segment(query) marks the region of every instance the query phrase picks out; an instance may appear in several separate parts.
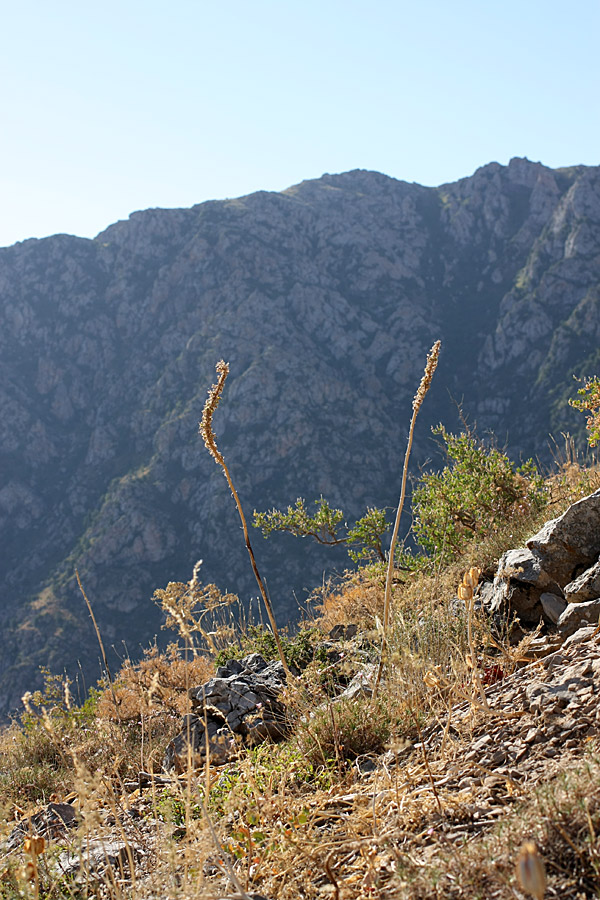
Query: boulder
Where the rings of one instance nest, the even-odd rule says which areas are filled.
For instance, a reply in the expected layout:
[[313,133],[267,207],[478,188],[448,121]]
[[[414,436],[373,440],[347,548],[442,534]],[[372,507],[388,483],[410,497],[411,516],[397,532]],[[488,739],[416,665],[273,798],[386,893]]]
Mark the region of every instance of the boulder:
[[70,803],[50,802],[45,806],[22,818],[12,830],[4,845],[5,849],[11,851],[21,844],[26,837],[32,834],[42,836],[47,840],[59,840],[65,837],[68,829],[75,828],[78,823],[77,811]]
[[491,614],[499,614],[504,617],[517,616],[522,623],[528,625],[537,625],[541,618],[553,621],[547,614],[541,601],[543,594],[555,594],[560,601],[562,594],[558,585],[548,574],[544,568],[539,554],[526,548],[519,548],[505,552],[500,559],[493,585],[485,588],[482,597],[486,610]]
[[115,877],[127,881],[131,880],[134,873],[136,863],[145,855],[141,845],[135,842],[118,839],[110,840],[89,840],[78,850],[69,849],[60,854],[55,865],[59,874],[74,877],[77,882],[82,879],[86,882],[91,880],[114,881]]
[[330,641],[347,641],[356,637],[359,631],[358,625],[354,624],[338,624],[333,626],[328,635]]
[[597,624],[600,618],[600,599],[579,603],[570,603],[560,617],[558,621],[557,626],[559,633],[565,637],[573,634],[581,628],[587,626]]
[[565,596],[568,602],[577,603],[584,602],[600,598],[600,560],[592,566],[584,571],[579,577],[567,584],[564,590]]
[[600,489],[590,495],[573,504],[563,515],[546,523],[539,532],[526,542],[528,549],[540,559],[542,567],[549,577],[555,580],[559,585],[564,586],[577,579],[580,574],[600,559]]
[[205,756],[207,745],[210,758],[214,764],[225,763],[235,755],[241,745],[252,746],[269,739],[276,740],[285,735],[289,727],[285,709],[279,697],[286,682],[286,674],[281,661],[267,663],[260,654],[255,653],[239,660],[233,659],[218,668],[214,677],[204,684],[189,691],[193,713],[184,717],[180,733],[171,741],[166,750],[163,765],[164,770],[186,771],[189,764],[198,765]]
[[349,685],[335,698],[334,702],[342,700],[351,700],[360,697],[368,698],[372,696],[378,666],[375,664],[366,664],[352,679]]

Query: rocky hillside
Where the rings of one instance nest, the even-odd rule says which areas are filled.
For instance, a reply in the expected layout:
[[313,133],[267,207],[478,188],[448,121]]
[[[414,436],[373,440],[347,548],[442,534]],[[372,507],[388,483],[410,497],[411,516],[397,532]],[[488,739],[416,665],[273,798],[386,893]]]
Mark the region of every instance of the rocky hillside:
[[[179,210],[147,210],[89,240],[61,235],[0,250],[0,418],[1,440],[0,533],[2,556],[0,615],[5,640],[0,653],[1,711],[12,709],[42,663],[76,672],[78,659],[90,685],[98,671],[94,632],[72,574],[78,566],[106,643],[135,655],[160,627],[160,614],[150,601],[153,590],[171,580],[188,580],[195,560],[203,558],[202,578],[245,597],[256,593],[227,484],[197,437],[198,420],[217,359],[229,360],[231,373],[214,425],[247,512],[322,494],[352,515],[371,505],[394,505],[411,401],[429,346],[441,336],[444,352],[419,427],[416,451],[422,462],[432,450],[427,425],[439,420],[454,425],[456,399],[481,430],[492,428],[513,454],[548,456],[548,434],[581,427],[582,420],[565,405],[574,392],[573,376],[600,369],[600,168],[551,169],[517,158],[506,167],[493,163],[457,183],[430,189],[362,170],[320,178],[279,193],[266,193]],[[324,567],[344,567],[346,555],[318,554],[291,538],[264,542],[256,532],[256,553],[282,622],[293,614],[304,590],[319,581]]]

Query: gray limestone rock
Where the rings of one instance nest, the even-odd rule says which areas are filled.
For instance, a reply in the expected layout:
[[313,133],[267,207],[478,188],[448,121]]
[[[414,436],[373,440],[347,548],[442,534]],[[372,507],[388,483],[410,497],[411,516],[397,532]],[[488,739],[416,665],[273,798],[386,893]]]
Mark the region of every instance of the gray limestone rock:
[[289,727],[285,708],[278,698],[286,682],[286,673],[280,660],[269,663],[259,654],[255,653],[240,660],[231,660],[218,668],[216,676],[204,684],[189,691],[192,704],[192,714],[184,718],[181,731],[170,743],[166,749],[163,765],[164,770],[185,771],[190,760],[194,765],[205,756],[207,743],[211,761],[216,764],[224,763],[237,754],[240,745],[253,746],[268,739],[276,740],[284,736]]
[[567,607],[567,602],[562,598],[553,593],[546,592],[541,595],[540,600],[544,615],[549,620],[554,624],[557,623],[561,615]]
[[108,869],[112,870],[111,880],[118,876],[127,880],[132,878],[136,863],[145,855],[141,845],[129,840],[99,840],[91,840],[78,851],[68,850],[58,856],[56,867],[60,874],[74,876],[77,881],[82,877],[86,879],[105,879]]
[[556,594],[558,600],[561,590],[544,569],[539,555],[526,548],[519,548],[505,552],[500,559],[495,579],[491,588],[487,587],[483,595],[484,605],[489,613],[507,616],[516,615],[523,624],[536,625],[543,617],[553,621],[545,609],[541,599],[544,594]]
[[598,623],[600,616],[600,599],[579,603],[570,603],[560,617],[557,624],[559,633],[566,637],[573,634],[581,628],[587,626]]
[[600,597],[600,561],[598,561],[573,581],[566,585],[564,591],[566,599],[572,603],[586,602]]
[[49,840],[63,839],[69,829],[75,827],[78,823],[77,811],[71,804],[51,802],[46,806],[23,819],[13,828],[4,845],[7,850],[14,850],[30,833],[42,836]]
[[527,541],[527,547],[540,558],[541,564],[546,573],[562,586],[570,583],[596,562],[600,556],[600,490],[599,490],[575,503],[561,516],[546,523],[539,532]]
[[353,699],[357,697],[368,697],[372,696],[377,667],[375,664],[370,663],[365,665],[352,679],[350,683],[340,695],[334,699],[337,701],[345,699]]

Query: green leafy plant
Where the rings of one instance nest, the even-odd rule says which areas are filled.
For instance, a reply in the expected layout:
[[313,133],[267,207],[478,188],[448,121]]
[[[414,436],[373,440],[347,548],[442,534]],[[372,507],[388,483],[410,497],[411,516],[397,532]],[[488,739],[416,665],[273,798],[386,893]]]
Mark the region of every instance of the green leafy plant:
[[298,498],[294,506],[288,506],[286,511],[275,509],[265,512],[254,512],[253,526],[261,529],[264,537],[268,537],[274,532],[286,532],[299,537],[311,537],[321,544],[332,545],[347,544],[349,555],[354,562],[374,557],[382,561],[386,560],[382,545],[382,538],[389,527],[384,509],[368,508],[366,514],[349,527],[345,522],[345,517],[342,510],[331,507],[327,500],[322,497],[314,502],[317,508],[313,515],[308,512],[304,498]]
[[442,439],[448,463],[441,471],[428,473],[421,477],[413,493],[414,533],[419,544],[427,553],[446,563],[457,557],[471,541],[483,538],[511,516],[524,515],[542,507],[545,501],[544,481],[532,459],[515,469],[506,454],[493,447],[486,447],[471,430],[455,436],[440,425],[433,429],[433,433]]
[[596,447],[600,439],[600,379],[597,375],[586,381],[583,387],[578,390],[578,395],[579,399],[570,399],[569,404],[573,407],[585,413],[588,413],[586,427],[588,431],[587,441],[590,447]]

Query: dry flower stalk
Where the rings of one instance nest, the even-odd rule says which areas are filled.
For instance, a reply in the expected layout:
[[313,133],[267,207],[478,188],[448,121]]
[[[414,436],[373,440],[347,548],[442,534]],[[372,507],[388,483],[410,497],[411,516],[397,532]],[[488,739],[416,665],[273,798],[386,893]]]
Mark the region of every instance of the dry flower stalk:
[[120,722],[119,706],[114,687],[114,683],[106,655],[100,631],[90,602],[84,589],[77,569],[75,569],[75,573],[78,585],[87,606],[95,631],[110,688],[112,697],[114,703],[116,715]]
[[413,411],[410,424],[407,445],[403,467],[400,498],[390,545],[386,578],[383,618],[383,629],[380,659],[375,684],[374,694],[376,694],[382,673],[385,649],[387,644],[387,635],[391,610],[391,592],[395,550],[405,496],[409,458],[411,452],[416,418],[431,384],[434,372],[437,366],[442,342],[438,340],[434,344],[428,354],[424,373],[412,403]]
[[461,583],[458,587],[458,598],[465,601],[467,613],[468,643],[471,657],[470,661],[471,665],[473,682],[480,695],[483,707],[486,711],[490,711],[485,692],[479,674],[477,663],[477,657],[473,641],[472,628],[472,619],[474,603],[474,592],[481,573],[479,568],[471,567],[464,575]]
[[224,385],[229,372],[229,364],[221,360],[216,365],[216,371],[219,377],[216,383],[209,388],[208,396],[203,409],[202,419],[199,425],[199,431],[209,452],[216,462],[223,467],[227,474],[227,470],[223,456],[218,449],[215,436],[212,427],[212,418],[218,406]]
[[522,845],[516,865],[516,872],[517,878],[522,889],[533,896],[537,900],[543,900],[545,894],[547,881],[544,863],[534,842],[528,841]]
[[221,395],[229,370],[229,364],[221,360],[216,365],[218,380],[209,390],[207,399],[204,406],[202,418],[199,427],[199,431],[209,452],[216,462],[222,468],[235,502],[242,526],[246,546],[254,573],[268,616],[280,659],[286,672],[292,676],[284,654],[278,631],[272,606],[267,593],[265,586],[259,573],[251,545],[246,521],[239,498],[223,456],[218,449],[215,436],[212,427],[213,416],[218,406]]

